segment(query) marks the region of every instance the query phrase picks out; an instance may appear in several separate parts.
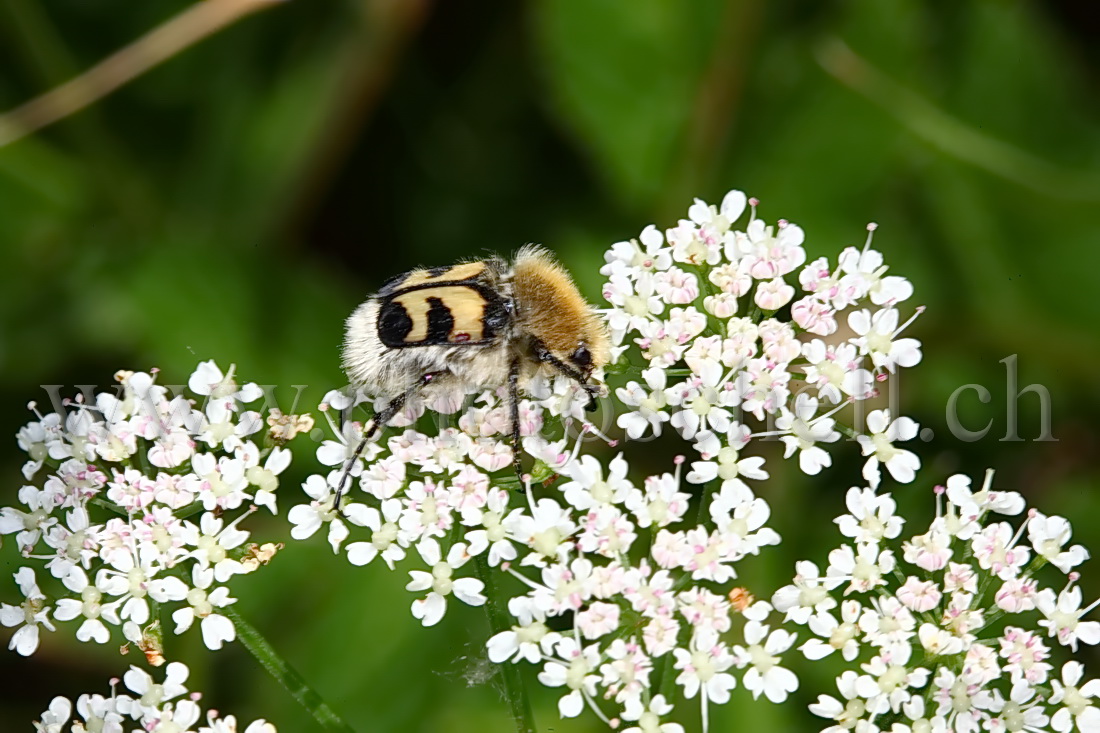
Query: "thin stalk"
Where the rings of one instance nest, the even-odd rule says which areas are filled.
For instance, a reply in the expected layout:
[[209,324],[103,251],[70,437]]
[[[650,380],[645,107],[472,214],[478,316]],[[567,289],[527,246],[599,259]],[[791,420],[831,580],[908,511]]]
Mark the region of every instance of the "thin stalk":
[[317,720],[324,730],[336,733],[355,733],[353,729],[337,714],[288,662],[279,655],[261,633],[244,619],[233,607],[229,606],[220,610],[234,623],[238,638],[245,647],[269,673],[277,681]]
[[205,0],[191,6],[78,76],[0,117],[0,148],[11,143],[84,108],[185,49],[248,15],[273,6],[283,0]]
[[1062,168],[1022,148],[989,135],[940,109],[928,99],[890,77],[861,57],[836,36],[824,39],[814,50],[818,62],[824,70],[845,85],[866,97],[896,118],[900,125],[919,138],[948,155],[1038,193],[1074,201],[1100,201],[1100,180],[1091,169],[1078,170]]
[[[530,701],[523,683],[519,668],[513,663],[505,662],[499,665],[504,688],[504,693],[510,707],[512,716],[516,726],[517,733],[537,733],[535,725]],[[491,568],[488,563],[488,553],[484,552],[475,559],[478,578],[484,583],[483,592],[487,599],[485,607],[492,635],[507,630],[510,626],[504,600],[496,590]]]
[[[79,157],[98,170],[98,176],[111,181],[111,185],[103,188],[103,195],[110,199],[131,224],[140,225],[146,222],[148,212],[156,208],[152,199],[153,187],[145,183],[138,168],[110,133],[98,114],[86,114],[75,117],[67,131],[78,150]],[[5,47],[12,49],[13,54],[26,65],[38,84],[52,87],[77,74],[79,67],[51,19],[48,6],[38,0],[8,0],[0,5],[0,31],[6,34]]]

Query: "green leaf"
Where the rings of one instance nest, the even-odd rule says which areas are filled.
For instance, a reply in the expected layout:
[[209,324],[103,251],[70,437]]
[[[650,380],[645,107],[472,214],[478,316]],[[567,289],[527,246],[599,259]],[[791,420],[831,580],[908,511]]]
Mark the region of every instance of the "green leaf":
[[676,166],[711,48],[723,5],[712,2],[597,0],[544,0],[535,6],[533,29],[549,87],[551,111],[579,141],[610,193],[632,208],[647,208],[662,194]]

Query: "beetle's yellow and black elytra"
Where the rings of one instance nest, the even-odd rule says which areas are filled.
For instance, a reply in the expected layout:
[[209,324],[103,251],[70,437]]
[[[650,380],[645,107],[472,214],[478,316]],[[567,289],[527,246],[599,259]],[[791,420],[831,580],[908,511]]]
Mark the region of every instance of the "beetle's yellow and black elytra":
[[560,373],[578,382],[589,395],[591,408],[601,387],[590,380],[607,362],[610,355],[609,338],[602,320],[580,294],[568,273],[542,248],[530,245],[523,247],[510,264],[499,258],[414,270],[391,279],[348,317],[342,361],[350,382],[370,396],[389,402],[373,417],[337,488],[336,508],[352,463],[364,448],[413,396],[429,397],[435,392],[458,389],[467,393],[502,386],[508,387],[512,428],[511,434],[515,471],[520,474],[518,406],[519,392],[538,373]]
[[487,262],[473,262],[442,268],[414,271],[393,279],[376,296],[380,302],[378,321],[378,337],[385,346],[395,348],[462,344],[471,345],[486,345],[499,337],[509,318],[504,298],[493,287],[495,278],[486,277],[490,266]]

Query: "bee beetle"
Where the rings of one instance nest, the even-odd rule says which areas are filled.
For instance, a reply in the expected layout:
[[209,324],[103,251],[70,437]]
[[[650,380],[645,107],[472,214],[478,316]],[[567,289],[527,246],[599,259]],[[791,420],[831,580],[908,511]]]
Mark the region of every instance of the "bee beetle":
[[351,384],[373,397],[390,400],[371,419],[338,484],[334,505],[337,509],[353,461],[410,399],[458,389],[465,393],[508,385],[511,442],[516,476],[522,476],[520,459],[519,393],[536,374],[561,374],[577,382],[588,394],[590,411],[603,386],[591,382],[592,374],[606,365],[610,355],[609,338],[603,322],[578,291],[570,275],[543,248],[531,244],[521,248],[510,265],[500,257],[412,271],[389,280],[347,318],[342,364]]

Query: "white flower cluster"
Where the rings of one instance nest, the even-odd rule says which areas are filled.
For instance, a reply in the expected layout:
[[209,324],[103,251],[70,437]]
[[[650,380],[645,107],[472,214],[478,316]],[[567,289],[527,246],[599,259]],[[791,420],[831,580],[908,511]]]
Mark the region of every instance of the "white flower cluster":
[[[619,367],[628,360],[626,340],[634,335],[644,383],[632,382],[616,394],[628,408],[618,423],[634,441],[659,434],[667,421],[699,454],[684,476],[680,457],[671,472],[632,481],[623,454],[605,463],[548,434],[556,415],[584,423],[582,435],[600,432],[587,421],[568,379],[535,385],[521,407],[522,448],[537,461],[525,496],[510,492],[509,418],[502,393],[485,392],[467,407],[461,395],[428,405],[434,412],[460,415],[442,430],[389,432],[350,467],[355,486],[340,514],[333,509],[333,491],[359,439],[361,426],[330,417],[358,403],[336,391],[322,405],[335,438],[319,447],[318,460],[332,469],[304,482],[311,502],[291,508],[292,536],[303,540],[327,525],[328,541],[358,566],[379,558],[391,568],[411,554],[424,568],[410,571],[408,589],[418,594],[411,612],[427,626],[439,622],[451,597],[471,605],[485,604],[484,583],[466,563],[497,569],[522,583],[507,603],[516,625],[488,640],[491,661],[541,664],[540,682],[565,691],[558,708],[563,716],[577,716],[586,707],[613,726],[633,721],[632,731],[679,731],[677,723],[663,723],[678,695],[700,701],[705,726],[709,702],[725,703],[738,680],[753,694],[780,703],[798,686],[797,677],[779,662],[796,637],[768,623],[771,605],[734,586],[739,562],[780,539],[767,525],[771,509],[745,482],[767,478],[763,459],[742,453],[751,439],[778,436],[809,474],[831,463],[821,445],[839,440],[832,415],[850,401],[874,395],[874,380],[920,360],[919,344],[900,335],[897,305],[912,293],[905,279],[886,275],[881,256],[870,248],[845,250],[835,271],[819,259],[799,271],[800,299],[786,279],[805,262],[801,229],[785,222],[772,229],[753,217],[744,232],[731,229],[747,205],[744,195],[732,191],[717,209],[697,201],[687,219],[663,235],[649,226],[637,241],[615,244],[606,255],[608,318]],[[912,421],[877,410],[867,420],[867,475],[877,479],[880,464],[900,480],[910,480],[919,463],[914,455],[893,445],[916,432]],[[395,425],[413,426],[426,406],[412,403]],[[854,336],[825,343],[845,314]],[[765,428],[755,433],[741,421],[743,411]],[[796,379],[810,387],[794,397]]]
[[[1056,671],[1055,648],[1100,643],[1100,622],[1081,620],[1096,604],[1083,608],[1074,568],[1089,557],[1082,545],[1069,545],[1072,529],[1066,519],[1029,510],[1017,528],[995,515],[1022,515],[1026,504],[1018,493],[992,490],[992,472],[988,472],[980,490],[972,491],[970,478],[957,474],[936,490],[937,513],[926,532],[901,540],[903,524],[891,495],[854,487],[847,494],[847,513],[835,520],[847,543],[830,552],[824,573],[811,561],[798,562],[793,584],[779,590],[771,601],[790,623],[807,626],[814,636],[799,647],[811,661],[837,655],[852,666],[836,678],[840,698],[822,694],[810,711],[833,721],[829,733],[855,729],[861,733],[943,731],[1100,731],[1100,680],[1083,681],[1084,669],[1079,661],[1067,661]],[[1069,578],[1062,589],[1043,587],[1040,570],[1049,565]]]
[[[34,724],[37,733],[149,733],[239,733],[235,716],[219,717],[215,710],[208,711],[204,724],[195,727],[202,717],[198,693],[189,693],[184,684],[189,676],[189,669],[183,663],[173,662],[166,666],[164,682],[158,682],[138,667],[131,667],[121,680],[131,694],[115,692],[118,680],[112,680],[112,694],[106,697],[99,694],[81,694],[75,704],[76,719],[72,701],[62,696],[54,697],[48,708]],[[250,723],[241,733],[277,733],[274,726],[261,719]]]
[[[787,459],[797,454],[801,470],[813,476],[832,463],[824,446],[840,439],[833,416],[845,405],[877,395],[876,385],[898,369],[916,365],[922,357],[918,340],[898,337],[915,315],[899,326],[899,306],[913,294],[912,285],[902,277],[887,275],[882,255],[870,247],[870,233],[863,249],[846,248],[834,268],[824,257],[807,263],[802,228],[782,220],[773,228],[755,217],[755,202],[732,190],[717,208],[697,199],[679,225],[663,233],[649,225],[636,240],[616,243],[606,255],[604,296],[612,305],[608,318],[618,353],[636,343],[646,363],[641,382],[631,382],[616,394],[631,409],[617,421],[632,440],[660,435],[666,421],[701,455],[686,479],[704,485],[719,479],[725,492],[741,484],[738,478],[766,478],[759,459],[748,462],[740,456],[751,438],[781,438]],[[877,487],[883,465],[897,481],[910,482],[920,465],[916,455],[894,444],[916,437],[917,425],[911,420],[879,409],[866,418],[867,433],[857,438],[866,457],[864,477]],[[753,210],[744,231],[732,229],[750,202]],[[745,420],[763,424],[754,433]]]
[[203,362],[188,380],[191,395],[156,384],[156,373],[119,371],[117,390],[69,399],[60,411],[38,416],[18,432],[18,443],[30,458],[22,470],[27,483],[18,491],[20,506],[0,508],[0,534],[13,535],[24,557],[44,565],[48,595],[39,585],[40,575],[28,564],[13,574],[24,599],[18,604],[0,604],[0,624],[16,628],[8,647],[26,656],[38,649],[40,629],[55,630],[55,622],[77,622],[76,639],[106,644],[114,628],[159,664],[161,604],[172,604],[173,633],[180,634],[197,623],[206,646],[214,650],[236,637],[233,623],[219,611],[234,602],[226,585],[234,575],[249,573],[272,558],[278,546],[247,544],[249,534],[238,525],[261,504],[275,512],[278,475],[290,464],[291,453],[280,445],[297,432],[311,428],[311,419],[270,412],[267,446],[254,443],[265,423],[261,413],[244,407],[263,396],[256,384],[237,387],[232,370],[226,375],[212,362]]
[[[709,502],[709,523],[687,518],[690,495],[683,490],[679,458],[673,472],[646,478],[639,488],[626,477],[628,462],[619,454],[605,466],[592,455],[579,455],[580,439],[570,452],[565,439],[552,442],[536,434],[546,412],[563,404],[560,393],[522,404],[524,450],[537,459],[535,478],[559,474],[566,479],[543,493],[538,481],[521,494],[498,485],[513,485],[505,405],[489,391],[460,416],[457,428],[444,428],[436,436],[409,429],[368,447],[365,466],[358,461],[351,470],[366,498],[353,491],[338,514],[333,508],[333,490],[358,439],[358,426],[350,423],[342,433],[331,420],[337,438],[318,448],[319,460],[333,467],[325,476],[311,475],[302,487],[313,501],[291,508],[292,536],[304,540],[327,524],[327,540],[353,564],[364,565],[378,558],[391,568],[411,554],[425,568],[411,570],[407,589],[417,594],[411,613],[426,626],[440,622],[451,596],[472,606],[486,603],[483,580],[470,576],[470,560],[519,581],[507,605],[517,624],[488,640],[488,657],[497,663],[526,661],[542,665],[539,681],[565,690],[558,707],[563,716],[577,716],[587,706],[604,720],[640,721],[631,731],[648,731],[673,709],[656,684],[661,679],[702,704],[726,702],[736,682],[732,669],[746,670],[742,682],[754,693],[779,702],[798,686],[795,676],[779,664],[779,654],[791,647],[795,636],[764,623],[772,609],[766,602],[753,603],[740,588],[730,591],[737,562],[780,540],[765,524],[770,513],[765,501],[726,491]],[[322,407],[326,414],[352,403],[334,391]],[[736,644],[729,640],[738,611],[743,612]],[[682,730],[677,723],[662,723],[665,733]]]

